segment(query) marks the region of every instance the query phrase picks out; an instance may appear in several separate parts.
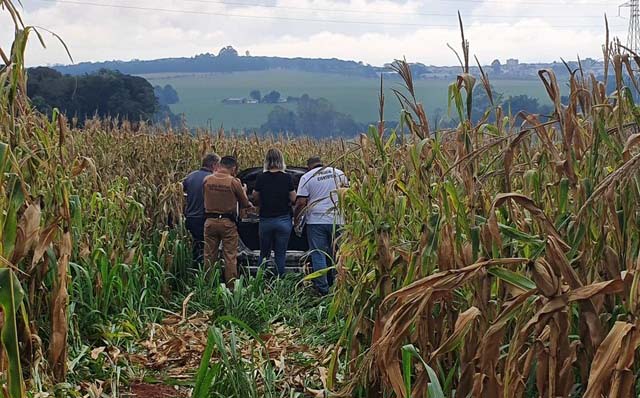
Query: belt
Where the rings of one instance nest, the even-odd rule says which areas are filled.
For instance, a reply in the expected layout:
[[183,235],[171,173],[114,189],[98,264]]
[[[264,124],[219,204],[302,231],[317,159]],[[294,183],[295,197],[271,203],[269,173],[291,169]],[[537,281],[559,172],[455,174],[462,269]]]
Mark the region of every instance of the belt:
[[236,221],[236,217],[235,214],[229,213],[206,213],[205,216],[208,219],[228,219],[232,221]]

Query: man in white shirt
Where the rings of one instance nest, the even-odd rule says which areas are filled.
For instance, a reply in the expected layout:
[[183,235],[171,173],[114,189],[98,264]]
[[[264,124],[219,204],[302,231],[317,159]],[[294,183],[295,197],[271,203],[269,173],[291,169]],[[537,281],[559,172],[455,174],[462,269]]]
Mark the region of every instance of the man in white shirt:
[[[309,170],[299,181],[295,211],[296,220],[304,212],[306,223],[308,241],[311,252],[311,259],[314,272],[326,269],[328,261],[330,266],[334,266],[334,252],[335,240],[341,227],[344,223],[344,219],[338,208],[338,196],[337,189],[348,186],[348,181],[343,171],[333,167],[324,167],[321,157],[312,157],[306,162]],[[328,294],[330,286],[333,282],[333,272],[329,272],[313,280],[320,294],[324,295]]]

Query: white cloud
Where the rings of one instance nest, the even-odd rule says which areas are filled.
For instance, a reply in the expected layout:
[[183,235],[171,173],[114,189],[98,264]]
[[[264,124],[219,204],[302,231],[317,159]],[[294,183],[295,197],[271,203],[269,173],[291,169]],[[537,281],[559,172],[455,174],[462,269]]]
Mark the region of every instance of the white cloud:
[[[149,59],[165,57],[191,56],[202,52],[216,52],[225,45],[232,45],[242,52],[249,50],[255,55],[330,57],[359,60],[378,65],[403,56],[412,61],[441,65],[456,64],[456,58],[446,44],[459,48],[460,39],[455,14],[458,7],[462,7],[466,35],[471,43],[471,51],[484,63],[490,63],[492,59],[514,57],[524,61],[546,61],[575,58],[577,54],[583,57],[599,57],[604,36],[601,15],[607,12],[613,16],[618,14],[615,6],[594,5],[594,0],[577,0],[566,6],[561,0],[487,0],[483,2],[457,2],[450,0],[419,1],[367,0],[271,0],[260,4],[275,4],[279,7],[244,7],[200,0],[74,0],[84,2],[250,16],[259,18],[248,18],[101,7],[33,0],[24,14],[25,23],[44,27],[59,34],[68,45],[76,62],[117,59]],[[63,48],[45,34],[49,48],[42,50],[34,40],[28,51],[27,62],[32,65],[41,64],[67,63]],[[0,12],[0,46],[7,49],[11,36],[10,19]],[[625,37],[625,20],[611,16],[612,33]],[[235,3],[256,3],[260,0],[226,0]],[[312,19],[326,22],[300,21],[270,18]],[[341,24],[327,21],[367,22],[362,24]],[[403,23],[407,26],[388,25]],[[440,16],[424,14],[445,14]]]

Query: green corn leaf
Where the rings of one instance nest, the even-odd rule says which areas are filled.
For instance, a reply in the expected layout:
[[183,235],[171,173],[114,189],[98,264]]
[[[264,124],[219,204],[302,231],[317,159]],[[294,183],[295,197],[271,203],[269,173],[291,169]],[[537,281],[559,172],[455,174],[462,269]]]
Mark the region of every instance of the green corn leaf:
[[428,397],[431,398],[445,398],[442,388],[436,373],[431,367],[427,364],[419,353],[416,347],[412,344],[409,344],[402,347],[403,352],[406,351],[408,352],[419,360],[420,360],[424,367],[427,371],[430,381],[428,389],[429,390]]
[[7,170],[7,165],[9,161],[10,155],[10,150],[8,144],[4,143],[5,142],[0,142],[0,183],[3,183],[5,178],[4,174]]
[[536,288],[535,283],[526,277],[522,275],[507,269],[500,267],[491,267],[488,271],[490,274],[516,287],[520,288],[524,290],[531,290]]
[[11,398],[20,398],[25,397],[25,389],[20,361],[19,346],[17,330],[17,318],[16,309],[21,306],[24,296],[24,292],[20,283],[13,271],[8,268],[0,268],[0,302],[4,315],[4,324],[0,333],[3,347],[7,356],[9,365],[8,372],[8,387]]
[[378,131],[375,127],[371,126],[370,126],[368,131],[369,135],[373,140],[379,155],[384,159],[386,160],[386,152],[384,148],[384,142],[383,144],[382,139],[379,135]]
[[207,397],[209,392],[208,390],[211,384],[213,377],[211,370],[210,361],[212,357],[214,348],[215,340],[214,332],[213,328],[209,328],[208,333],[207,343],[200,362],[200,365],[197,372],[195,380],[195,385],[192,396],[195,398],[202,398]]
[[411,396],[412,388],[411,381],[412,377],[412,366],[411,362],[412,358],[412,353],[408,350],[402,349],[402,359],[403,377],[404,379],[406,396],[409,397]]
[[569,179],[565,177],[561,179],[560,184],[559,200],[558,207],[558,213],[561,215],[567,211],[568,205]]
[[302,279],[305,281],[309,281],[317,278],[327,274],[330,270],[335,269],[335,266],[331,266],[333,267],[328,267],[324,269],[316,271],[307,275]]
[[10,199],[6,210],[2,232],[2,237],[3,249],[1,254],[6,258],[10,259],[13,253],[15,246],[17,234],[18,220],[18,213],[25,201],[25,198],[20,178],[15,174],[10,174],[8,183]]

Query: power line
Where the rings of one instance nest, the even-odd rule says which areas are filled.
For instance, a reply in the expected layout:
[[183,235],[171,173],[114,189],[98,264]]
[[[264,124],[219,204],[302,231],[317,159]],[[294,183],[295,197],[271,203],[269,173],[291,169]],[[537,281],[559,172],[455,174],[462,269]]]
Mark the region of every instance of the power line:
[[623,7],[630,7],[630,15],[628,31],[627,47],[636,53],[640,47],[640,0],[631,0],[626,3],[620,6]]
[[[398,22],[374,21],[365,21],[334,19],[317,19],[296,17],[265,15],[253,15],[211,11],[175,9],[114,4],[98,3],[88,1],[72,0],[39,0],[37,1],[59,4],[77,5],[106,8],[123,9],[142,11],[149,11],[171,13],[178,13],[196,15],[204,15],[225,17],[267,20],[278,20],[302,22],[345,24],[379,26],[421,27],[426,28],[430,27],[435,28],[439,27],[444,28],[455,28],[459,25],[445,24],[432,24],[420,23]],[[603,25],[597,24],[586,25],[551,25],[555,28],[591,28],[600,27]]]
[[[519,2],[518,5],[532,5],[555,6],[606,6],[613,6],[610,1],[593,1],[576,3],[574,2],[554,2],[546,0],[547,1],[533,1],[530,0]],[[210,3],[217,3],[222,4],[244,6],[267,7],[295,9],[309,9],[311,8],[303,7],[285,6],[274,4],[267,4],[243,2],[225,1],[220,1],[194,0],[195,2]],[[437,2],[448,3],[476,3],[480,4],[487,3],[500,4],[504,5],[504,2],[500,0],[436,0]],[[338,12],[359,12],[355,10],[341,10]],[[315,10],[330,11],[339,11],[332,9],[317,9]],[[398,13],[402,15],[406,13]]]
[[[574,2],[559,2],[543,1],[539,2],[533,1],[524,1],[517,3],[520,5],[532,5],[565,6],[611,6],[611,1],[598,1],[582,2],[578,3]],[[438,0],[439,2],[458,3],[493,3],[500,4],[504,5],[504,2],[500,0]]]
[[[403,23],[362,21],[346,20],[324,19],[318,19],[291,17],[259,15],[237,14],[224,12],[204,11],[150,7],[110,4],[89,2],[87,1],[65,0],[37,0],[43,2],[47,2],[59,4],[67,4],[120,9],[125,9],[143,11],[151,11],[171,13],[178,13],[198,15],[205,15],[227,17],[252,19],[273,20],[280,20],[306,22],[321,22],[330,23],[353,24],[379,25],[400,26],[419,26],[424,27],[428,26],[424,24],[408,23]],[[431,27],[451,27],[455,25],[427,25]]]
[[[276,4],[269,4],[241,2],[218,0],[179,0],[183,2],[205,4],[215,4],[239,7],[250,7],[293,10],[312,12],[326,12],[337,13],[360,14],[370,15],[371,11],[325,8],[306,7],[288,6]],[[445,17],[457,17],[457,14],[445,13],[419,12],[395,12],[384,11],[385,15],[414,16]],[[604,15],[572,15],[568,16],[562,15],[527,15],[528,18],[558,18],[562,19],[573,18],[592,18],[603,19]],[[490,14],[476,14],[474,15],[462,15],[462,17],[485,18],[514,18],[510,16]],[[561,6],[566,4],[550,3],[534,3],[537,4],[548,4],[556,6]],[[450,1],[448,0],[439,0],[442,1]]]

